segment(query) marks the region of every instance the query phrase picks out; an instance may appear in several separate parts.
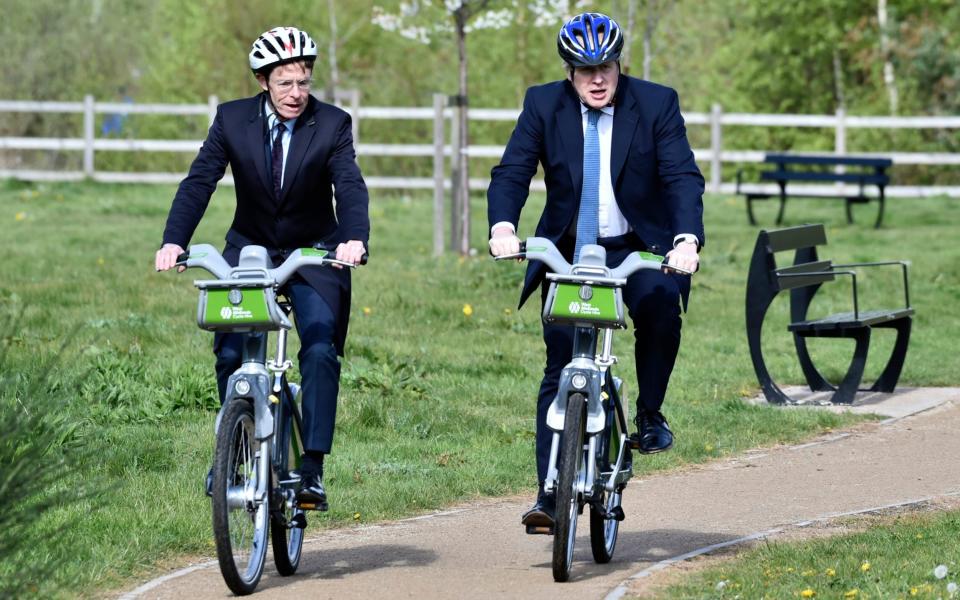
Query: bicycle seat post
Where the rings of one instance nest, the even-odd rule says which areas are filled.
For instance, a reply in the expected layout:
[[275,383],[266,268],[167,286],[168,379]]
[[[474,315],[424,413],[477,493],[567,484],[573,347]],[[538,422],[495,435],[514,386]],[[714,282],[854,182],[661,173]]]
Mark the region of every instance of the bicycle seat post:
[[[292,367],[292,362],[286,356],[286,350],[288,330],[282,327],[277,332],[277,348],[275,360],[268,361],[267,366],[270,371],[274,373],[273,392],[278,394],[281,390],[281,380],[283,373]],[[285,306],[280,304],[286,314],[288,312]]]

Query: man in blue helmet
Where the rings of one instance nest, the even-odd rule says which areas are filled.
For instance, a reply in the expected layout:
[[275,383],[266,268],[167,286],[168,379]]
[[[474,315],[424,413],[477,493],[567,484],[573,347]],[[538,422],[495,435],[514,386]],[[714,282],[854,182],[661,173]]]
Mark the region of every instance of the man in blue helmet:
[[[705,242],[702,197],[705,185],[689,145],[675,90],[621,74],[619,59],[624,41],[616,21],[599,13],[582,13],[562,25],[557,41],[559,54],[566,63],[567,79],[528,88],[519,119],[488,188],[488,217],[491,228],[490,251],[495,257],[519,252],[518,221],[538,164],[543,168],[548,197],[534,235],[551,239],[570,262],[577,246],[595,242],[606,248],[608,264],[615,267],[634,250],[665,254],[670,265],[691,271],[698,269],[698,252]],[[686,309],[690,286],[689,276],[644,270],[629,277],[623,296],[635,328],[635,351],[638,388],[636,424],[639,432],[630,438],[632,446],[644,453],[660,452],[671,448],[674,437],[660,409],[679,348],[682,305]],[[539,491],[535,505],[521,519],[528,528],[553,528],[555,499],[544,491],[552,433],[545,424],[547,410],[557,392],[560,372],[572,357],[573,326],[543,325],[546,365],[538,397],[536,450]],[[542,302],[546,293],[544,263],[534,262],[528,265],[520,305],[540,286]]]

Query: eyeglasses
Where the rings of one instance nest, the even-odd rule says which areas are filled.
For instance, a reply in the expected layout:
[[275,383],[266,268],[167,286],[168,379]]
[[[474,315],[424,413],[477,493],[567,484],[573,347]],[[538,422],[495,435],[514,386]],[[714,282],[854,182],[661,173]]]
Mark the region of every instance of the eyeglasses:
[[274,86],[281,92],[290,92],[295,84],[299,90],[309,91],[313,83],[313,79],[304,79],[295,81],[289,80],[282,80],[274,82]]

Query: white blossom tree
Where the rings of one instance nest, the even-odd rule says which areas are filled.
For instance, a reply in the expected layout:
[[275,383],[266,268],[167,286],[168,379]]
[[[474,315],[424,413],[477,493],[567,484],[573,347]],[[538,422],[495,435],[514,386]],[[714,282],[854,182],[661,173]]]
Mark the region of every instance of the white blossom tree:
[[[569,18],[571,11],[584,3],[567,0],[531,0],[525,3],[518,0],[410,0],[400,2],[397,12],[391,12],[379,6],[374,6],[372,22],[383,29],[424,44],[429,44],[439,36],[454,34],[458,52],[458,91],[453,103],[458,109],[456,126],[461,148],[469,148],[468,107],[468,74],[467,33],[483,29],[506,29],[513,26],[515,13],[525,9],[535,16],[533,26],[538,27],[554,26]],[[462,254],[469,254],[470,209],[468,156],[462,151],[451,160],[455,183],[453,195],[454,230],[452,234],[454,248]]]

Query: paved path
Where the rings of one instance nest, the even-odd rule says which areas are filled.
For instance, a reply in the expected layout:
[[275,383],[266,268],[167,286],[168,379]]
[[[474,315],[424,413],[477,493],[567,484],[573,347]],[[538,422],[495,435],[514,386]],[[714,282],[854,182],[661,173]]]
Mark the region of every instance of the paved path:
[[[524,535],[518,522],[529,498],[487,500],[434,515],[382,525],[318,533],[307,542],[299,574],[290,578],[277,577],[270,561],[256,596],[263,598],[505,598],[544,599],[617,597],[630,577],[670,558],[800,521],[870,508],[960,493],[960,388],[908,391],[927,400],[934,394],[942,403],[919,414],[868,425],[802,445],[761,450],[703,466],[631,481],[623,498],[627,520],[623,522],[613,563],[598,566],[591,561],[588,537],[579,536],[571,583],[554,584],[550,570],[551,537]],[[129,598],[216,598],[230,595],[213,560],[168,574],[124,595]],[[589,532],[584,519],[579,531]]]

